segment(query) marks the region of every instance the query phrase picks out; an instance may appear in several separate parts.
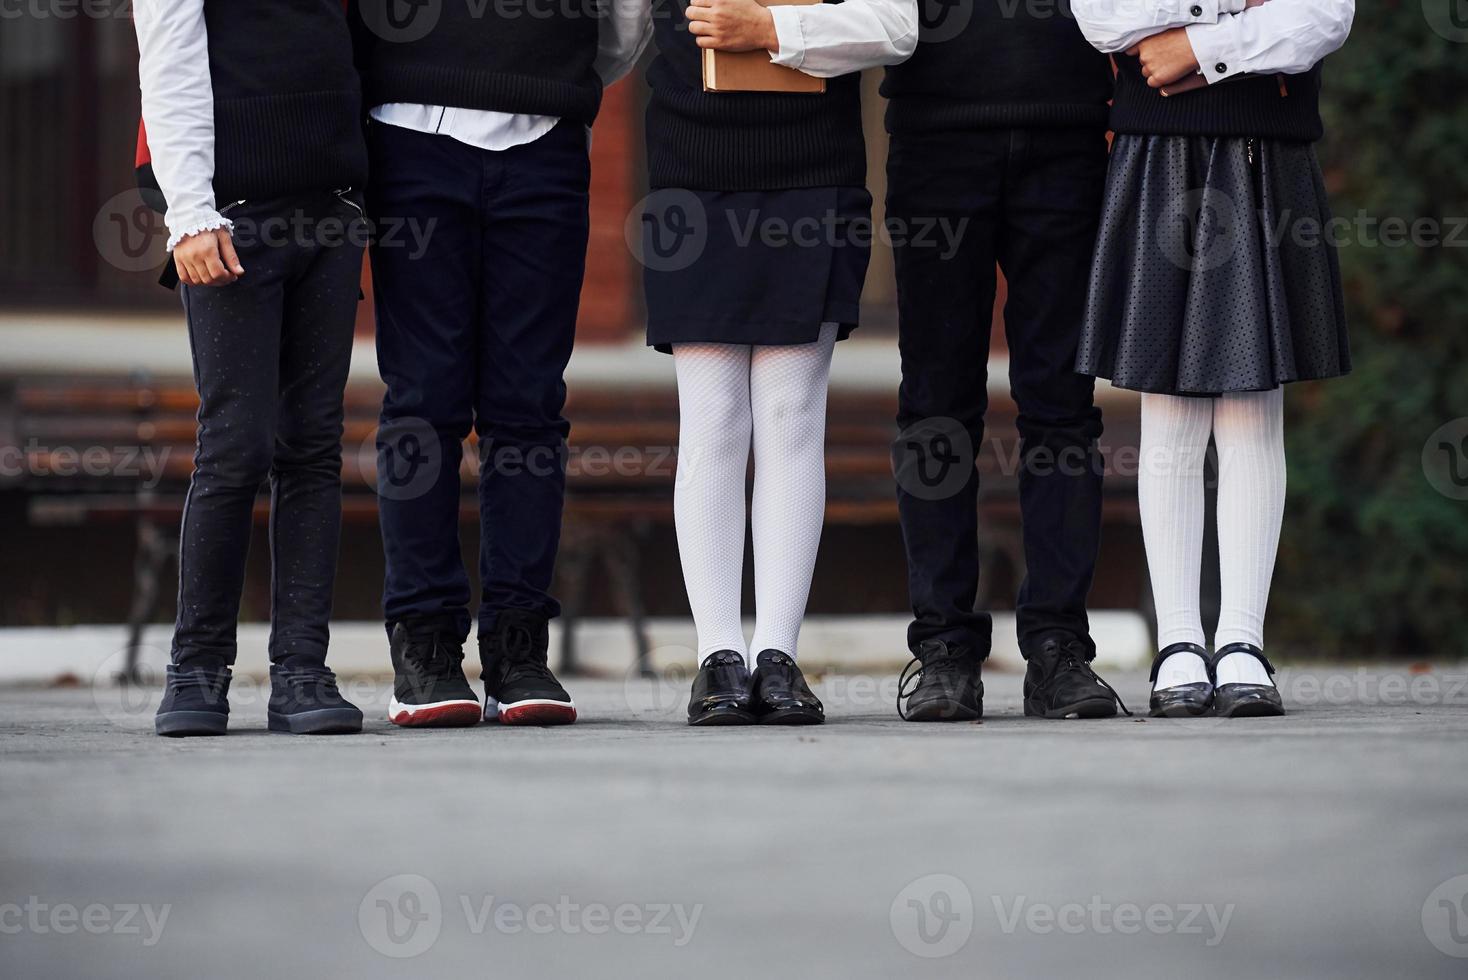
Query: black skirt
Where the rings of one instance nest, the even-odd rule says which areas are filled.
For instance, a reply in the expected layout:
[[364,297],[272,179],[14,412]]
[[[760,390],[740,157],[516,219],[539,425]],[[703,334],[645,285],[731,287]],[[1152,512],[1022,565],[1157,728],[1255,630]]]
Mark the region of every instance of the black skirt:
[[657,190],[649,197],[642,221],[642,257],[648,317],[648,344],[666,353],[674,343],[722,343],[748,345],[798,345],[817,341],[823,323],[839,323],[838,339],[845,339],[858,324],[860,298],[869,261],[872,236],[871,195],[863,188],[832,187],[770,191],[719,192],[672,189]]
[[1270,390],[1289,382],[1335,377],[1349,373],[1350,365],[1341,282],[1330,211],[1318,163],[1311,144],[1234,138],[1117,135],[1113,147],[1077,369],[1129,390],[1184,395],[1216,395],[1224,392]]

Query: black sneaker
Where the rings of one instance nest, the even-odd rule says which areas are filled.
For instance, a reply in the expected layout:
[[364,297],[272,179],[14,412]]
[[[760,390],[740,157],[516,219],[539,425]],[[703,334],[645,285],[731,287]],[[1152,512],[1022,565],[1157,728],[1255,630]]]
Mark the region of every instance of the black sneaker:
[[1055,719],[1072,718],[1099,718],[1115,716],[1119,707],[1127,715],[1131,714],[1114,690],[1094,672],[1090,665],[1095,653],[1088,644],[1070,633],[1054,632],[1047,635],[1026,654],[1028,665],[1023,687],[1025,715]]
[[228,695],[232,675],[227,667],[184,667],[168,665],[165,692],[155,717],[155,730],[158,735],[176,737],[221,735],[226,734],[229,714]]
[[465,727],[477,724],[481,716],[481,707],[463,672],[462,640],[451,624],[426,622],[399,622],[393,626],[390,636],[391,657],[395,675],[394,693],[389,705],[388,717],[393,724],[408,727]]
[[270,669],[271,691],[268,706],[268,727],[271,731],[295,734],[344,734],[359,733],[362,729],[363,713],[340,694],[335,674],[325,666],[293,668],[273,664]]
[[823,704],[810,689],[800,669],[794,660],[782,651],[772,649],[761,652],[757,658],[757,665],[750,682],[753,712],[761,724],[809,725],[824,723]]
[[735,651],[727,650],[710,654],[704,661],[693,682],[688,712],[689,724],[695,726],[747,725],[755,722],[751,689],[751,677],[743,657]]
[[919,722],[946,721],[973,721],[982,718],[984,689],[981,677],[982,658],[972,651],[940,640],[929,640],[921,643],[915,657],[902,673],[896,705],[903,720]]
[[499,611],[493,632],[478,636],[486,695],[484,718],[506,724],[545,726],[571,724],[578,718],[574,702],[548,667],[548,621],[542,616],[519,610]]

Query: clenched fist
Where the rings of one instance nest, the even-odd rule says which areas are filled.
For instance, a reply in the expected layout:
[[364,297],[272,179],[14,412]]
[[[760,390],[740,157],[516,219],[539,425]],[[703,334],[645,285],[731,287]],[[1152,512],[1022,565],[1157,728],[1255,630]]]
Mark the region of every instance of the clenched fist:
[[1147,38],[1125,52],[1139,58],[1142,72],[1150,87],[1159,89],[1173,84],[1198,71],[1199,64],[1185,28],[1173,28]]
[[695,35],[698,47],[733,52],[763,49],[771,51],[778,51],[779,43],[772,14],[756,0],[691,0],[685,12],[691,33]]

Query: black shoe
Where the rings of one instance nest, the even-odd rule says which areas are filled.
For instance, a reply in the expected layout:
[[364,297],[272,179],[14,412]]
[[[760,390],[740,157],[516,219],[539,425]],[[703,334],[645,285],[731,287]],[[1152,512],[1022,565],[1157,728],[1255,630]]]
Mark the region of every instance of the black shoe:
[[363,713],[340,694],[334,673],[324,666],[299,668],[272,665],[270,669],[271,691],[268,707],[268,728],[272,731],[294,734],[344,734],[359,733],[362,729]]
[[785,653],[772,649],[761,652],[757,658],[757,666],[750,683],[754,713],[761,724],[810,725],[824,723],[823,704],[811,690],[796,662]]
[[1094,654],[1089,644],[1070,633],[1053,632],[1046,635],[1026,656],[1028,666],[1024,682],[1024,715],[1056,719],[1114,717],[1119,707],[1127,715],[1131,714],[1114,690],[1089,666]]
[[226,734],[229,714],[228,695],[232,675],[227,667],[183,667],[171,665],[167,668],[165,693],[155,717],[155,730],[158,735],[174,737],[221,735]]
[[1213,710],[1214,688],[1212,682],[1198,682],[1175,686],[1161,690],[1155,688],[1161,667],[1171,655],[1181,653],[1193,653],[1201,659],[1210,677],[1212,673],[1206,649],[1196,644],[1182,642],[1169,645],[1158,653],[1152,665],[1150,680],[1154,686],[1149,699],[1150,716],[1155,717],[1198,717]]
[[[1270,717],[1283,716],[1285,712],[1279,690],[1272,684],[1231,683],[1217,686],[1215,690],[1214,709],[1217,714],[1224,717]],[[1216,685],[1216,666],[1223,658],[1231,654],[1248,654],[1259,660],[1272,678],[1276,670],[1259,648],[1247,643],[1232,643],[1215,652],[1209,666]]]
[[931,640],[921,643],[915,657],[900,676],[897,703],[899,716],[908,721],[972,721],[982,718],[984,689],[981,677],[982,658],[974,652],[939,640]]
[[486,692],[485,719],[506,724],[543,726],[572,724],[577,716],[574,702],[548,667],[548,622],[545,617],[520,610],[509,609],[498,612],[493,632],[478,636]]
[[451,623],[439,621],[396,622],[390,633],[391,657],[395,675],[394,693],[389,706],[388,717],[393,724],[408,727],[465,727],[477,724],[481,716],[480,704],[464,674],[462,640]]
[[689,724],[694,726],[748,725],[756,721],[752,701],[751,677],[742,656],[736,652],[727,650],[714,653],[706,658],[694,679],[688,711]]

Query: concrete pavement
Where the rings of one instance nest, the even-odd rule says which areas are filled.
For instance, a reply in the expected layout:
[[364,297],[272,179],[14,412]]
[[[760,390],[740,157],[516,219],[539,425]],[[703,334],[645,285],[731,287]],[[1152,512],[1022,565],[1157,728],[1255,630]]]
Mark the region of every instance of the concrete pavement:
[[[1282,673],[1291,716],[1280,720],[1043,722],[1020,717],[1017,674],[991,674],[984,723],[917,727],[895,719],[893,676],[823,678],[832,723],[818,729],[689,730],[681,721],[685,680],[582,680],[571,684],[584,720],[569,730],[398,731],[382,718],[388,687],[365,679],[347,685],[370,715],[364,736],[308,740],[265,732],[263,689],[241,685],[228,738],[173,741],[151,735],[152,696],[83,688],[0,689],[0,975],[9,978],[540,976],[1055,977],[1461,978],[1468,954],[1468,670],[1461,666],[1417,674],[1388,667]],[[1145,706],[1145,676],[1111,677],[1135,708]]]

